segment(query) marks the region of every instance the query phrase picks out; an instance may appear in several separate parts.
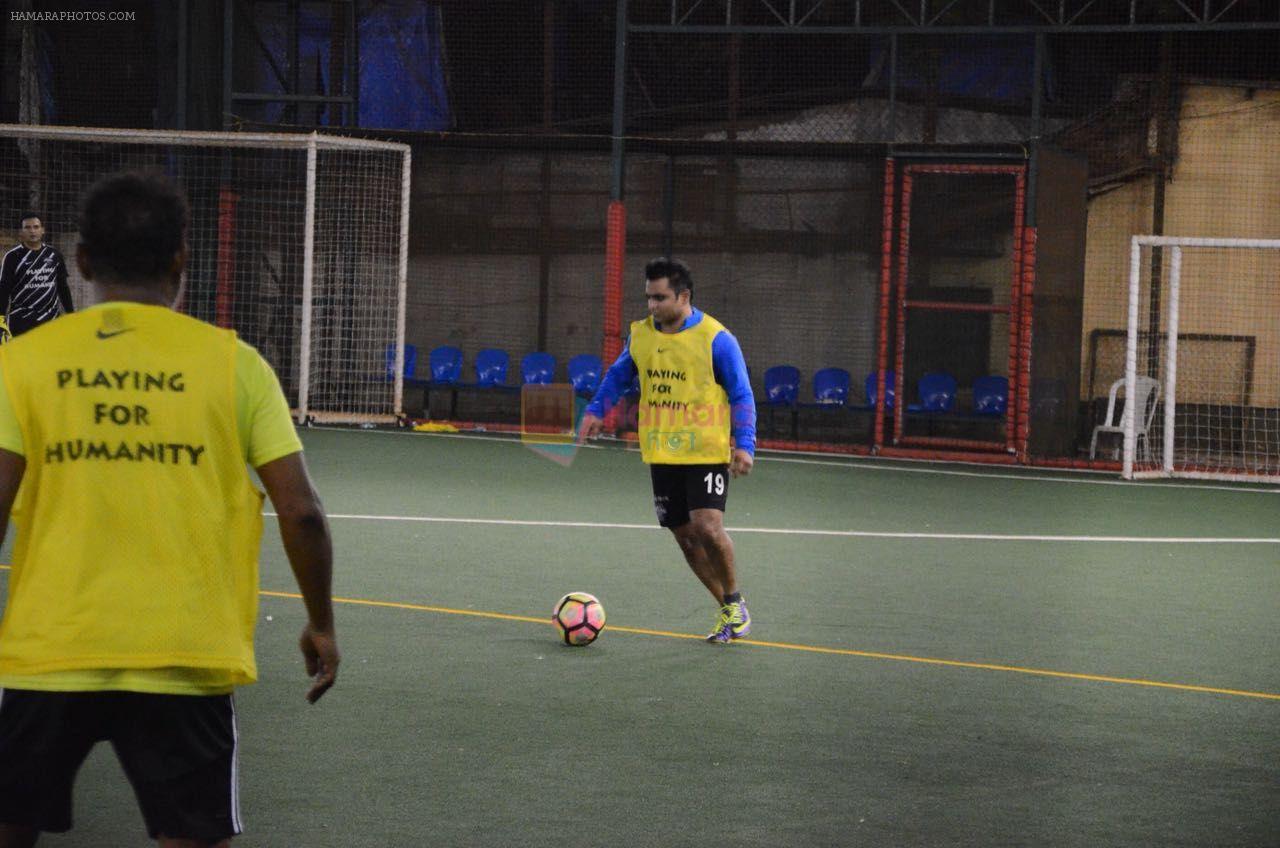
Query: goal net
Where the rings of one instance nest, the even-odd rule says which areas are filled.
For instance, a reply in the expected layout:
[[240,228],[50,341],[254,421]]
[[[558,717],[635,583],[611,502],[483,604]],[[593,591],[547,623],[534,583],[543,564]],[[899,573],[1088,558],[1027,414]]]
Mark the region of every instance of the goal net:
[[1280,479],[1280,315],[1280,240],[1134,236],[1131,243],[1125,381],[1123,473],[1125,477],[1170,476],[1252,481]]
[[93,302],[91,289],[74,268],[78,206],[84,190],[99,177],[122,169],[166,174],[184,188],[191,210],[185,292],[179,308],[195,317],[233,330],[257,348],[275,369],[298,421],[369,422],[396,420],[401,411],[410,157],[408,145],[321,135],[178,132],[0,125],[0,234],[14,242],[24,210],[41,216],[47,242],[67,256],[73,298],[77,309]]

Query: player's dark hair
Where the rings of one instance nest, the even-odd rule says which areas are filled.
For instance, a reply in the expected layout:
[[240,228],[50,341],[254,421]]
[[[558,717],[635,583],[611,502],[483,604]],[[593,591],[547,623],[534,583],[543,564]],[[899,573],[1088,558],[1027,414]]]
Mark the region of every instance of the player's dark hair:
[[43,224],[43,218],[39,213],[29,210],[23,212],[19,220],[19,226],[23,226],[28,219],[39,219]]
[[667,278],[673,292],[677,297],[681,291],[689,291],[692,298],[693,282],[689,267],[682,261],[665,257],[659,257],[647,262],[645,269],[645,279],[648,281]]
[[92,185],[83,199],[80,215],[80,244],[96,277],[106,282],[127,283],[148,283],[163,281],[183,243],[188,222],[188,206],[182,193],[171,181],[158,175],[133,172],[124,172],[106,176]]

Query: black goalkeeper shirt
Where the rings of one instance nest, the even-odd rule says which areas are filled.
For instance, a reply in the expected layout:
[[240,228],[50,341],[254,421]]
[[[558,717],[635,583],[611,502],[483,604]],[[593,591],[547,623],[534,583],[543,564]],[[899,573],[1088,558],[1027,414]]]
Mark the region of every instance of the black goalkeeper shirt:
[[19,245],[6,252],[0,265],[0,307],[4,310],[11,333],[16,336],[63,314],[73,311],[66,266],[63,256],[53,247],[46,244],[34,250]]

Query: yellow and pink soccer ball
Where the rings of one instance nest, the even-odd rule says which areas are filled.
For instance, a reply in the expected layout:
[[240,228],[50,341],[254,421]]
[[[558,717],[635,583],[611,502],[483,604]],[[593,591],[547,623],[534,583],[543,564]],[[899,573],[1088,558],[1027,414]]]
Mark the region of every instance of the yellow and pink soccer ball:
[[564,642],[571,646],[585,646],[591,644],[597,638],[604,627],[606,618],[604,608],[595,596],[585,592],[575,591],[565,595],[556,604],[553,610],[552,620]]

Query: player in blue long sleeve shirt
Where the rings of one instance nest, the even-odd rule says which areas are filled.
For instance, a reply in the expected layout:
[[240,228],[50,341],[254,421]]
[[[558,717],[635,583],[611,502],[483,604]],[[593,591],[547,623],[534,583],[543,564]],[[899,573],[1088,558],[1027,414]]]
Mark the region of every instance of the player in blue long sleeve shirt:
[[[712,359],[716,382],[724,388],[729,400],[732,418],[731,433],[735,446],[753,456],[755,449],[756,425],[756,411],[753,392],[743,354],[735,337],[725,329],[716,334],[712,344]],[[633,384],[639,374],[627,343],[619,357],[607,371],[593,400],[586,408],[586,413],[603,419]],[[680,329],[688,329],[700,323],[704,312],[691,306],[691,313]]]
[[749,634],[752,620],[738,586],[733,545],[723,525],[729,478],[747,475],[753,467],[755,444],[755,404],[744,359],[736,339],[716,319],[691,306],[693,280],[685,263],[660,257],[647,264],[645,272],[649,319],[633,323],[627,345],[605,375],[578,428],[581,440],[600,434],[603,416],[638,379],[640,387],[640,435],[642,458],[650,466],[655,508],[660,525],[671,530],[690,567],[721,607],[707,642],[727,643]]

